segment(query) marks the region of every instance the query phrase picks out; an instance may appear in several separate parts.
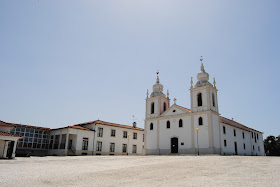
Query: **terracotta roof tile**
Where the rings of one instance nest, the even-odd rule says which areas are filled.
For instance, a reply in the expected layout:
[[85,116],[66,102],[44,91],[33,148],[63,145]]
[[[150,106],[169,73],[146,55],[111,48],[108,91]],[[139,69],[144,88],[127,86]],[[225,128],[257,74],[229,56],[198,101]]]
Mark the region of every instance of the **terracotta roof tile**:
[[[242,129],[248,131],[255,131],[261,133],[263,132],[261,132],[256,130],[248,127],[233,120],[231,120],[222,116],[220,116],[220,122],[228,125],[234,126],[234,127]],[[178,106],[190,112],[191,112],[191,110],[187,108],[177,105]]]
[[0,136],[7,136],[18,137],[22,137],[22,136],[11,134],[6,132],[0,131]]
[[231,120],[222,116],[220,116],[220,122],[225,124],[230,125],[234,127],[238,128],[248,131],[252,132],[250,131],[255,131],[261,133],[263,132],[261,132],[256,130],[248,127],[233,120]]
[[187,108],[183,107],[179,105],[176,105],[183,109],[189,111],[187,112],[191,112],[191,110]]
[[42,129],[46,130],[50,130],[50,128],[41,127],[37,126],[33,126],[20,124],[10,123],[2,121],[0,121],[0,126],[13,127],[20,127],[31,128]]
[[124,125],[113,123],[103,121],[99,120],[95,120],[97,121],[93,121],[79,124],[73,126],[79,126],[91,124],[99,124],[111,126],[123,128],[135,130],[144,131],[144,129],[136,127],[135,129],[133,126]]
[[86,128],[82,126],[68,126],[68,128],[72,128],[81,130],[94,131],[88,128]]

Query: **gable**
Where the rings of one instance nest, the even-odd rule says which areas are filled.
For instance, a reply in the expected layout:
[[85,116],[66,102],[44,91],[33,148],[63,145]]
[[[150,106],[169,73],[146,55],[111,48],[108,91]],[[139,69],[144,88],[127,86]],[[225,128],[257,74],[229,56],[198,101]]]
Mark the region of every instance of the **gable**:
[[165,112],[160,115],[160,117],[173,116],[175,115],[186,114],[190,112],[186,109],[178,105],[174,104],[169,108],[165,111]]

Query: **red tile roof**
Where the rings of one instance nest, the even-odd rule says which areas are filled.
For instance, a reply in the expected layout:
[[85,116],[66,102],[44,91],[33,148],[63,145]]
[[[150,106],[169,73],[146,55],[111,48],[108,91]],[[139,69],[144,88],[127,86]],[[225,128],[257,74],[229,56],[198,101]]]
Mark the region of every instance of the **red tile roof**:
[[111,126],[123,128],[135,130],[144,131],[144,129],[136,127],[135,129],[133,126],[124,125],[113,123],[103,121],[99,120],[95,120],[97,121],[93,121],[79,124],[73,126],[79,126],[91,124],[98,124]]
[[[248,131],[255,131],[261,133],[263,132],[261,132],[256,130],[248,127],[233,120],[231,120],[222,116],[219,116],[220,120],[220,123],[222,123],[238,128]],[[178,105],[176,105],[184,109],[189,111],[190,113],[191,111],[191,110]]]
[[220,121],[221,123],[229,125],[234,127],[239,128],[243,130],[249,131],[250,132],[255,131],[261,133],[263,132],[261,132],[256,130],[248,127],[233,120],[231,120],[222,116],[220,116]]
[[68,126],[68,128],[72,128],[81,130],[94,131],[88,128],[86,128],[82,126]]
[[189,112],[191,112],[191,110],[187,108],[177,105],[179,107]]
[[22,136],[11,134],[6,132],[0,131],[0,136],[7,136],[18,137],[22,137]]
[[13,127],[19,127],[32,128],[39,129],[50,130],[50,128],[41,127],[37,126],[33,126],[20,124],[11,123],[5,122],[0,120],[0,126]]

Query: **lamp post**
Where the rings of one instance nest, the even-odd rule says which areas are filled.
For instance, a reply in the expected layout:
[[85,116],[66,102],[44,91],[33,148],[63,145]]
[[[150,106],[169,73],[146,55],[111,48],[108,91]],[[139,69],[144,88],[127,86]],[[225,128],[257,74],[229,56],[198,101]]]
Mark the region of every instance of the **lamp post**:
[[129,145],[129,137],[130,135],[129,134],[127,135],[128,139],[127,151],[127,155],[128,155]]
[[197,142],[198,152],[198,156],[199,154],[199,147],[198,136],[199,128],[196,128],[197,134]]

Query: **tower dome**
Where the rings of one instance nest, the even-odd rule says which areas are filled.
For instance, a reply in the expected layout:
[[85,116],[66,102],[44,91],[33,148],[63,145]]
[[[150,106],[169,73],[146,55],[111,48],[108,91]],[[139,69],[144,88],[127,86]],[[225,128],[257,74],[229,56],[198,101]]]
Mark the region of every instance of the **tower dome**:
[[[209,81],[209,74],[205,71],[203,63],[201,63],[201,66],[200,71],[197,75],[197,82],[195,86],[195,87],[199,87],[208,85],[212,85]],[[200,61],[202,62],[203,59],[201,57]]]
[[159,72],[157,72],[157,78],[156,82],[153,86],[153,91],[150,96],[151,97],[161,96],[166,97],[166,96],[163,92],[163,85],[160,83],[159,78]]
[[209,81],[209,74],[205,71],[203,63],[201,63],[201,67],[200,71],[197,76],[197,80],[200,81]]

